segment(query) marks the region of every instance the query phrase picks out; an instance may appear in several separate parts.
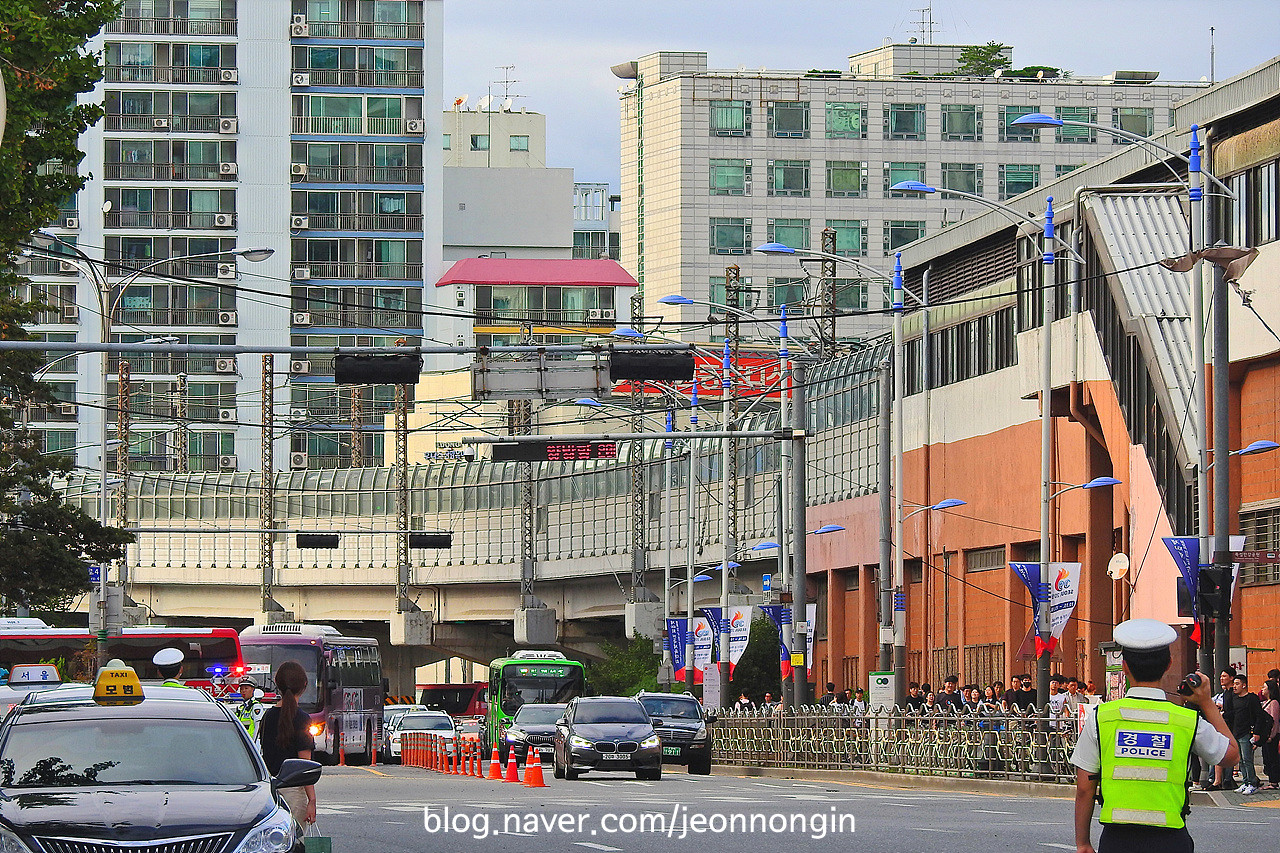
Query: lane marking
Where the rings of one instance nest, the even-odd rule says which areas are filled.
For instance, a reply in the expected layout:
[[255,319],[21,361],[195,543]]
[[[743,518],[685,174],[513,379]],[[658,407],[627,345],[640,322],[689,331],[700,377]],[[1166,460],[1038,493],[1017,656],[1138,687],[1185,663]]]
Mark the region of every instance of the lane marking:
[[591,842],[574,842],[575,845],[599,851],[609,851],[609,853],[620,853],[621,849]]
[[375,769],[367,767],[358,767],[357,769],[380,776],[387,777],[391,777],[392,774],[385,773]]
[[959,831],[953,829],[921,827],[913,827],[918,831],[945,833],[954,834]]
[[1017,815],[1017,812],[982,809],[973,809],[970,811],[977,813],[1007,815]]
[[1053,848],[1073,851],[1077,849],[1075,845],[1071,845],[1059,843],[1045,842],[1039,842],[1041,846]]

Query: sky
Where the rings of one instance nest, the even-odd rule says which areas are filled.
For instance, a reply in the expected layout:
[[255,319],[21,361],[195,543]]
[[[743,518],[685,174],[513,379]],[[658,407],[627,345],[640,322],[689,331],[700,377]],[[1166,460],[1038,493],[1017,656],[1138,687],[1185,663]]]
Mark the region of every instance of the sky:
[[[517,81],[508,87],[515,105],[547,115],[548,167],[572,167],[578,181],[607,181],[617,190],[620,158],[618,88],[623,82],[612,75],[610,67],[659,50],[706,51],[710,70],[765,67],[772,70],[844,69],[850,54],[920,36],[923,0],[701,0],[444,0],[444,92],[447,108],[458,95],[469,94],[471,105],[490,91],[501,102],[504,78]],[[1193,81],[1210,77],[1210,27],[1214,28],[1215,79],[1221,81],[1258,65],[1280,53],[1280,0],[1074,0],[1055,4],[1030,0],[933,0],[934,44],[982,44],[993,40],[1013,47],[1013,66],[1044,65],[1070,70],[1078,76],[1100,76],[1116,70],[1158,70],[1162,81]],[[1049,18],[1051,10],[1064,24]]]

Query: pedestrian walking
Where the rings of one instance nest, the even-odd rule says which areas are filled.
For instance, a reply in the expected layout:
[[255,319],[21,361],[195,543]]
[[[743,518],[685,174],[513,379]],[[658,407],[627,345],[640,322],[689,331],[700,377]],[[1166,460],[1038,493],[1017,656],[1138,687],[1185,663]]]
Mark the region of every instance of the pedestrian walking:
[[1101,803],[1100,819],[1103,829],[1096,853],[1191,853],[1195,848],[1185,823],[1189,810],[1189,757],[1193,752],[1206,764],[1229,764],[1239,759],[1239,749],[1212,698],[1207,677],[1200,673],[1185,706],[1170,702],[1159,684],[1172,663],[1169,646],[1179,638],[1175,629],[1154,619],[1132,619],[1115,626],[1114,641],[1121,647],[1123,668],[1131,686],[1123,698],[1100,704],[1086,721],[1070,762],[1077,767],[1074,828],[1077,853],[1094,853],[1091,830],[1095,799]]
[[1262,752],[1264,769],[1268,782],[1261,787],[1268,789],[1280,789],[1280,683],[1270,679],[1261,687],[1266,696],[1261,696],[1263,709],[1270,717],[1272,721],[1270,736],[1262,745]]
[[1257,775],[1254,757],[1255,750],[1261,746],[1271,729],[1269,716],[1265,714],[1258,696],[1249,690],[1247,676],[1241,673],[1233,678],[1233,691],[1235,695],[1235,712],[1230,728],[1239,746],[1242,783],[1236,790],[1239,794],[1250,795],[1257,792],[1260,783]]
[[[267,710],[263,716],[259,728],[260,744],[264,761],[273,777],[278,774],[284,761],[293,758],[312,759],[314,740],[309,730],[310,717],[298,707],[298,699],[307,689],[307,673],[298,661],[285,661],[275,672],[276,690],[280,697],[279,704]],[[280,794],[286,801],[294,820],[297,836],[303,834],[307,825],[316,821],[316,789],[312,786],[280,789]]]

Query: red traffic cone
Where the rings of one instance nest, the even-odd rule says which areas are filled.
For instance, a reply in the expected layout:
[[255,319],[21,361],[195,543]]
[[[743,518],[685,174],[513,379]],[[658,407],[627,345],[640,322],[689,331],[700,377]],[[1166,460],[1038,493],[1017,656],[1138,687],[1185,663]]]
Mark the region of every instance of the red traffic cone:
[[519,777],[517,760],[514,749],[509,749],[508,760],[505,777],[503,779],[504,782],[511,782],[518,783],[521,781]]
[[529,760],[526,761],[525,775],[523,783],[523,787],[538,788],[543,788],[548,787],[545,782],[542,769],[542,762],[540,756],[535,753],[531,753]]
[[487,779],[492,780],[502,780],[502,771],[498,746],[495,742],[493,746]]

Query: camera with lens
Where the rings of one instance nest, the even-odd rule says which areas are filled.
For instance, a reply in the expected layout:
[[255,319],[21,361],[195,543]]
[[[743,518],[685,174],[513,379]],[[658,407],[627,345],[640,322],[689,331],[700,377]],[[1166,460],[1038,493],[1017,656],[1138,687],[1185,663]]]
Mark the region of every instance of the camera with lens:
[[1202,679],[1199,673],[1190,673],[1181,681],[1177,689],[1177,693],[1184,696],[1191,696],[1196,688],[1201,685]]

